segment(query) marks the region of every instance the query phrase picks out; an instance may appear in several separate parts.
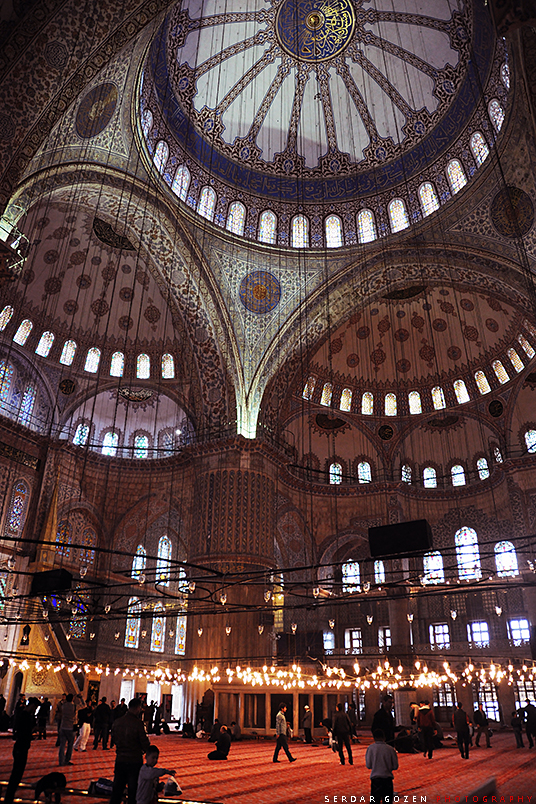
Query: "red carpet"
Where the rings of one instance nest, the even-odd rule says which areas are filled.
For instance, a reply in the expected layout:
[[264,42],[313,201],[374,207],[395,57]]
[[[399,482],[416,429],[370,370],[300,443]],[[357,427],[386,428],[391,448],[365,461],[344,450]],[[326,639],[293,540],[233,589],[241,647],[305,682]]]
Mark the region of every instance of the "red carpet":
[[[281,753],[279,766],[272,763],[273,741],[249,741],[233,744],[228,762],[211,762],[205,757],[212,746],[203,741],[184,740],[176,735],[153,737],[160,750],[160,765],[175,768],[183,790],[181,798],[235,804],[343,804],[345,795],[349,804],[352,796],[365,796],[367,803],[370,790],[369,773],[364,766],[365,745],[354,745],[354,766],[340,766],[337,755],[324,747],[311,747],[301,743],[293,743],[290,750],[299,760],[291,765]],[[494,736],[492,748],[472,749],[469,761],[462,760],[457,750],[450,747],[435,752],[432,760],[425,760],[422,755],[399,755],[400,768],[395,777],[395,792],[401,796],[414,797],[426,796],[427,803],[445,802],[445,797],[465,796],[481,783],[491,777],[496,777],[500,797],[504,795],[506,804],[518,804],[518,797],[523,797],[523,804],[536,804],[536,750],[516,749],[513,734],[507,733]],[[94,750],[90,747],[86,753],[73,753],[73,767],[63,768],[70,787],[86,789],[90,781],[101,776],[112,778],[115,751]],[[46,742],[33,742],[23,782],[31,783],[52,770],[57,770],[58,753],[52,734]],[[0,779],[8,779],[11,768],[12,739],[4,735],[0,740]],[[28,792],[21,791],[22,797],[28,798]],[[92,799],[97,803],[106,799]]]

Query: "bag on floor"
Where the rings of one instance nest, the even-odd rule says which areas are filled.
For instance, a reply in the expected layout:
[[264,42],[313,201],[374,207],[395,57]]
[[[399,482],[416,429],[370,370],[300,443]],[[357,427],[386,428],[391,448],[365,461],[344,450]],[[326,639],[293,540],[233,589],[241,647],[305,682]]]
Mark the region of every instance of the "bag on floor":
[[93,795],[99,797],[110,797],[112,793],[113,785],[113,781],[105,778],[100,777],[96,782],[91,782],[89,787],[88,794]]
[[164,796],[172,796],[179,795],[183,792],[174,776],[170,776],[166,782],[164,788]]

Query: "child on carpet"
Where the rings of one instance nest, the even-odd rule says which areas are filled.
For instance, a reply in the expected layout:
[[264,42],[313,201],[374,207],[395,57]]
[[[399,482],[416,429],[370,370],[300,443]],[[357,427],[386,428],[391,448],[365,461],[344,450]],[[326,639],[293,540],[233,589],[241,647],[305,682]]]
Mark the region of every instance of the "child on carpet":
[[[159,787],[158,780],[161,776],[167,775],[174,776],[176,771],[163,768],[159,769],[155,767],[158,761],[159,755],[159,750],[157,746],[152,745],[147,749],[146,756],[146,761],[139,771],[136,799],[136,804],[157,804]],[[177,795],[182,792],[179,788]]]

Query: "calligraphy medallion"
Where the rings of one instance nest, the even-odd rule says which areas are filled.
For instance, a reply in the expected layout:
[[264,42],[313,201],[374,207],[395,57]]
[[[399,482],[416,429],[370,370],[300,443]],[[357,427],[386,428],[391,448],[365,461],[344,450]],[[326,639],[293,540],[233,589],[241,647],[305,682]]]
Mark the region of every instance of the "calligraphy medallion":
[[278,40],[284,50],[299,61],[314,62],[321,62],[335,57],[347,46],[353,34],[355,26],[355,12],[351,0],[287,0],[283,0],[279,8],[276,21],[276,32]]

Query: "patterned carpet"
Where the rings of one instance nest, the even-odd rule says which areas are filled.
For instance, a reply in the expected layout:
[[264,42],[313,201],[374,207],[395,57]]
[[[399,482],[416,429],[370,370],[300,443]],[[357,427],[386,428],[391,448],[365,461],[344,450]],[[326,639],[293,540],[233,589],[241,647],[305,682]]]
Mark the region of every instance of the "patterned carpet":
[[[369,774],[364,765],[365,743],[354,746],[354,766],[341,766],[336,755],[327,748],[293,743],[290,748],[299,761],[291,765],[281,753],[279,768],[272,763],[273,742],[263,740],[234,743],[228,762],[209,762],[206,757],[211,745],[195,740],[185,740],[175,735],[153,737],[160,750],[160,765],[175,768],[183,790],[181,799],[236,804],[342,804],[359,801],[361,796],[368,798],[370,790]],[[516,749],[513,734],[494,735],[492,748],[473,749],[468,761],[462,760],[456,749],[451,747],[436,751],[431,761],[420,755],[399,755],[400,768],[395,774],[395,792],[413,802],[412,796],[425,797],[428,804],[455,800],[455,796],[465,796],[490,777],[496,777],[499,793],[498,804],[513,804],[536,804],[536,750]],[[63,768],[70,787],[87,790],[89,782],[101,776],[112,778],[115,751],[92,750],[90,742],[87,753],[73,753],[73,766]],[[33,742],[23,782],[32,783],[51,770],[57,770],[58,753],[53,735],[44,742]],[[7,780],[11,769],[12,739],[4,734],[0,739],[0,780]],[[65,797],[69,802],[88,801],[79,797]],[[28,799],[30,791],[21,789],[19,797]]]

